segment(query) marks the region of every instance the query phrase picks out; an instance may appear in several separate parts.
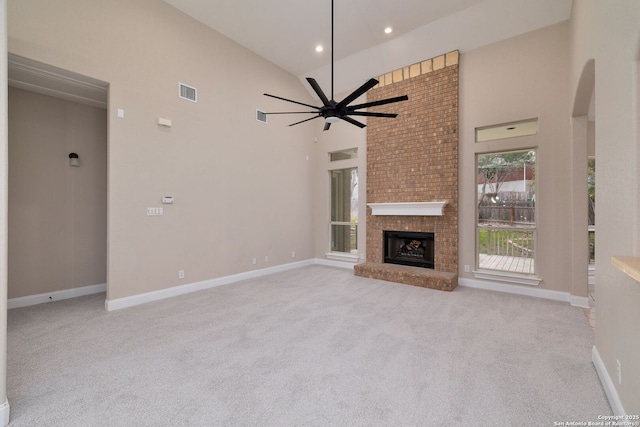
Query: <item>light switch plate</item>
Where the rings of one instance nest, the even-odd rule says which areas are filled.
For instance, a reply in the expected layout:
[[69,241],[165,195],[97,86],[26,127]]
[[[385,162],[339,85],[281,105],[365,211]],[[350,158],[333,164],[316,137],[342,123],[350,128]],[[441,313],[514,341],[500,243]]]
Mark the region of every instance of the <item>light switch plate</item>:
[[163,216],[163,208],[153,207],[148,207],[147,210],[147,215],[150,216]]
[[170,119],[159,117],[158,120],[158,125],[167,127],[171,127],[172,125],[172,123]]

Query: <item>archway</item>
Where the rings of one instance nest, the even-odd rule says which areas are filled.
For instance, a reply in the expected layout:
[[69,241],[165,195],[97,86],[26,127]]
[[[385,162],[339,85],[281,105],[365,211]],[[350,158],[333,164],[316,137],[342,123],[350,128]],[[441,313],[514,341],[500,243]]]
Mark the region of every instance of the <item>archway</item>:
[[572,129],[572,139],[571,143],[572,157],[572,244],[572,304],[587,307],[593,307],[595,303],[595,297],[594,264],[589,262],[595,255],[595,223],[590,225],[588,181],[588,169],[589,159],[595,160],[595,61],[591,59],[584,65],[575,93],[571,119]]

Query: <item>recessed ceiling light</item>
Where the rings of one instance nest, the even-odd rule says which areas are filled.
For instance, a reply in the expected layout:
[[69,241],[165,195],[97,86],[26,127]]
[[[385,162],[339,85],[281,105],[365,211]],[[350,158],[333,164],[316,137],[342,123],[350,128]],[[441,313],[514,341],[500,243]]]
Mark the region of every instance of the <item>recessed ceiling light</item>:
[[317,52],[321,52],[323,51],[323,47],[322,45],[318,45],[317,47],[316,45],[315,51]]
[[389,34],[392,33],[393,29],[390,27],[386,27],[384,30],[385,34]]

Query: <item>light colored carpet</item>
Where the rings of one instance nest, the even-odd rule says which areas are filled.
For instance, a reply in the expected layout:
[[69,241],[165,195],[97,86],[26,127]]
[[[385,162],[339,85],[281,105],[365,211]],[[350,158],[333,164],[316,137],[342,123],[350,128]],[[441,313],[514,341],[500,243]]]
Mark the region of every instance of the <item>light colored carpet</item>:
[[590,359],[594,336],[581,309],[563,303],[460,287],[451,293],[357,277],[351,272],[316,265],[114,312],[104,312],[104,294],[11,310],[9,314],[8,392],[13,426],[470,426],[523,425],[552,426],[554,421],[596,421],[598,416],[612,414]]

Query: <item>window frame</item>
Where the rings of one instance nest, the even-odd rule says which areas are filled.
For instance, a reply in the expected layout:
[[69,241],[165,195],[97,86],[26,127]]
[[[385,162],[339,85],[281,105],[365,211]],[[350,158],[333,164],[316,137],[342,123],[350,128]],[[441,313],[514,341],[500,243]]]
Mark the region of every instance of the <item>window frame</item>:
[[[531,285],[538,285],[542,279],[538,276],[539,269],[538,254],[538,236],[539,226],[538,222],[539,190],[538,180],[539,174],[539,147],[534,147],[512,148],[479,152],[475,152],[475,172],[474,176],[475,182],[474,234],[475,246],[475,268],[473,272],[475,278],[486,279]],[[501,226],[481,225],[479,218],[480,214],[479,187],[479,160],[481,156],[515,153],[524,153],[534,151],[534,165],[535,169],[533,194],[534,198],[533,213],[534,220],[531,226],[522,227],[512,226]],[[481,246],[480,237],[480,231],[498,230],[507,232],[530,232],[532,236],[533,258],[532,256],[533,270],[529,272],[489,268],[480,265]]]
[[[348,160],[353,160],[358,159],[359,153],[358,147],[354,147],[350,148],[344,149],[328,152],[329,160],[330,163],[334,162],[338,162]],[[343,155],[344,157],[338,159],[339,155]]]
[[475,143],[483,143],[508,139],[531,136],[534,136],[538,134],[539,130],[538,117],[499,124],[480,127],[475,128],[474,136],[475,138]]
[[[350,171],[355,171],[357,180],[359,181],[359,171],[357,166],[353,166],[349,167],[330,169],[329,171],[329,222],[328,220],[329,251],[327,255],[332,254],[333,258],[345,260],[358,259],[359,255],[358,240],[359,216],[359,202],[354,203],[357,212],[356,221],[337,221],[333,219],[334,188],[333,175],[336,171],[341,171],[345,172]],[[355,227],[355,235],[352,240],[355,240],[355,248],[350,250],[349,252],[336,250],[334,249],[333,228],[335,226],[348,226]],[[355,187],[355,194],[359,200],[359,187]],[[350,201],[354,191],[349,192]],[[350,202],[350,207],[353,207]]]

